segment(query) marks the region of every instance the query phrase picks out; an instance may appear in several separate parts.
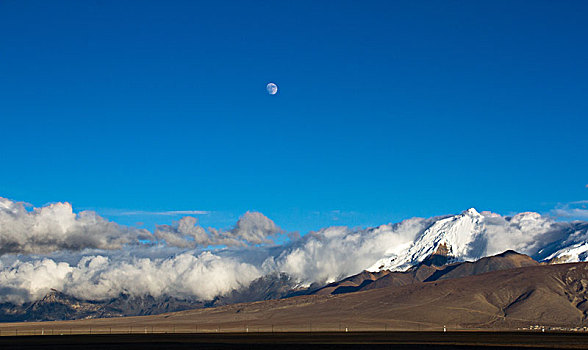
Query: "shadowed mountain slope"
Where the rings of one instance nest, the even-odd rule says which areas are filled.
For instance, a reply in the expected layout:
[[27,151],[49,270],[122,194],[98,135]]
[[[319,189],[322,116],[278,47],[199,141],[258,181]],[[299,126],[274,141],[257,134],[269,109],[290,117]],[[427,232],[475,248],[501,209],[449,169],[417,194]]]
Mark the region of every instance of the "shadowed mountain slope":
[[588,312],[588,264],[583,263],[533,266],[498,271],[460,278],[413,284],[407,286],[382,288],[340,295],[306,296],[287,299],[226,306],[221,308],[179,312],[172,317],[186,317],[206,323],[209,317],[222,322],[233,320],[238,312],[252,321],[261,322],[265,320],[277,324],[315,323],[317,328],[321,324],[334,326],[337,321],[359,325],[386,324],[402,328],[431,327],[446,325],[459,328],[493,327],[523,327],[536,324],[555,326],[574,326],[585,325]]
[[445,262],[442,250],[424,260],[421,264],[403,272],[393,272],[386,270],[375,272],[364,271],[361,273],[347,278],[341,281],[332,283],[312,293],[321,295],[326,294],[337,294],[354,292],[372,289],[396,286],[402,286],[422,282],[426,282],[477,275],[483,273],[529,266],[536,266],[540,264],[526,255],[517,253],[513,251],[508,251],[494,256],[483,258],[474,262],[465,262],[439,266]]

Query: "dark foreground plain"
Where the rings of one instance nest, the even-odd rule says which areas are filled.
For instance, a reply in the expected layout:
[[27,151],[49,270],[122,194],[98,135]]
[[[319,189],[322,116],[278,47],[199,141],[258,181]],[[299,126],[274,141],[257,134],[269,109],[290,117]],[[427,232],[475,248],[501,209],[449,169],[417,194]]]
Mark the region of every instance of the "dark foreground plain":
[[509,332],[471,332],[368,332],[266,333],[165,334],[89,335],[37,336],[8,336],[0,337],[0,349],[133,349],[291,349],[481,349],[588,349],[588,334],[576,333]]

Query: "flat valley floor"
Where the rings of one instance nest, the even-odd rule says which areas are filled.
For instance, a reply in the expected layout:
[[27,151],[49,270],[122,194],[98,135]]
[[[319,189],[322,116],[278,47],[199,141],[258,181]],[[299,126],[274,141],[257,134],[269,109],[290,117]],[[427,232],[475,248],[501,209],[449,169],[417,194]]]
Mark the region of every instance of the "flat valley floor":
[[0,349],[143,349],[278,349],[282,350],[297,349],[588,349],[588,334],[580,333],[518,332],[483,332],[469,331],[465,332],[325,332],[311,333],[307,332],[269,333],[221,333],[167,334],[65,335],[19,336],[0,336]]

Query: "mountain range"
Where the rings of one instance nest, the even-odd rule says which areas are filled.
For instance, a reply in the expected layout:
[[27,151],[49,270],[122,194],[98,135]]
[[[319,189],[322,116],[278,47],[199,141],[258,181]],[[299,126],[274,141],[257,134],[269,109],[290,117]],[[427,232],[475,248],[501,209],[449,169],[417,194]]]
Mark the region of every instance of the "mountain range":
[[536,267],[544,265],[525,255],[512,251],[508,251],[498,255],[483,258],[473,262],[461,262],[446,264],[448,257],[440,252],[433,254],[422,262],[404,271],[383,270],[375,272],[367,271],[321,287],[298,288],[295,282],[285,274],[265,276],[255,281],[245,288],[234,291],[226,295],[207,302],[174,298],[169,296],[157,298],[149,296],[139,298],[122,295],[107,301],[97,301],[81,300],[67,295],[56,290],[52,290],[41,300],[19,306],[6,303],[0,305],[1,320],[10,322],[84,319],[152,315],[183,310],[205,308],[266,300],[273,300],[304,296],[338,295],[380,289],[400,288],[432,282],[457,279],[498,271],[506,271],[527,267]]
[[[0,324],[0,331],[13,332],[17,326],[20,333],[37,333],[44,329],[51,334],[87,333],[170,332],[203,332],[296,331],[300,332],[333,331],[415,330],[516,329],[586,330],[588,326],[588,263],[540,264],[523,255],[513,252],[506,253],[472,263],[463,263],[434,268],[437,273],[426,273],[428,282],[418,282],[420,266],[411,271],[384,273],[364,273],[313,293],[287,298],[196,309],[141,317],[121,317],[45,323],[29,322],[18,324]],[[477,274],[490,268],[521,266]],[[336,289],[352,286],[354,290],[342,291]],[[386,278],[395,274],[406,278]],[[375,282],[365,284],[361,281],[371,281]]]
[[[80,299],[57,290],[50,290],[42,299],[18,305],[7,302],[0,304],[0,321],[34,321],[84,319],[150,315],[192,309],[207,308],[233,304],[307,296],[336,295],[363,292],[379,289],[403,288],[448,280],[458,280],[492,272],[505,271],[501,276],[506,276],[507,271],[524,268],[539,268],[543,265],[586,261],[588,257],[588,222],[550,222],[547,228],[540,215],[535,213],[521,213],[507,218],[486,212],[480,213],[472,208],[457,215],[435,218],[416,238],[411,244],[401,251],[395,250],[384,256],[358,274],[346,277],[331,283],[303,285],[295,278],[285,273],[273,273],[263,276],[244,286],[209,300],[202,300],[195,298],[180,298],[169,295],[154,297],[150,295],[136,296],[122,293],[116,297],[101,301]],[[508,246],[508,242],[496,242],[496,237],[505,237],[494,232],[498,229],[505,230],[523,226],[531,229],[542,225],[541,230],[548,239],[544,239],[546,246],[536,246],[531,234],[525,249],[532,252],[529,256],[510,249],[498,254],[488,254],[502,246]],[[578,296],[578,303],[586,302]]]

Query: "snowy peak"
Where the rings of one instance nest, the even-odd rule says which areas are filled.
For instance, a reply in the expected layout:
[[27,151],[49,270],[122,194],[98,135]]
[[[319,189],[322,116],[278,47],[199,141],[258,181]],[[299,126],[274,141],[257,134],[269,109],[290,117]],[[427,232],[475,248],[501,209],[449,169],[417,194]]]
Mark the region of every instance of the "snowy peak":
[[457,215],[452,216],[441,219],[435,222],[420,235],[409,248],[407,251],[396,256],[382,259],[372,266],[369,270],[374,271],[385,269],[392,270],[405,270],[417,264],[434,255],[440,256],[444,256],[446,262],[451,262],[478,259],[486,255],[487,238],[484,234],[484,216],[479,213],[473,207]]
[[543,246],[541,250],[537,253],[536,260],[549,263],[561,263],[584,262],[588,262],[588,222],[583,222],[577,221],[575,222],[561,223],[558,232],[559,239],[555,241]]
[[489,212],[480,213],[473,207],[456,215],[438,218],[432,221],[417,234],[413,242],[407,244],[405,250],[397,250],[380,259],[367,270],[370,271],[388,270],[395,271],[403,271],[421,263],[437,265],[465,261],[474,261],[484,257],[508,250],[513,250],[530,256],[538,261],[556,263],[588,261],[588,222],[558,222],[534,212],[524,212],[511,216],[503,216]]
[[467,216],[476,216],[478,217],[482,215],[476,210],[476,209],[472,207],[462,212],[460,215]]
[[546,262],[554,264],[560,263],[583,262],[588,261],[588,240],[583,242],[577,243],[559,250],[546,258],[545,261]]

